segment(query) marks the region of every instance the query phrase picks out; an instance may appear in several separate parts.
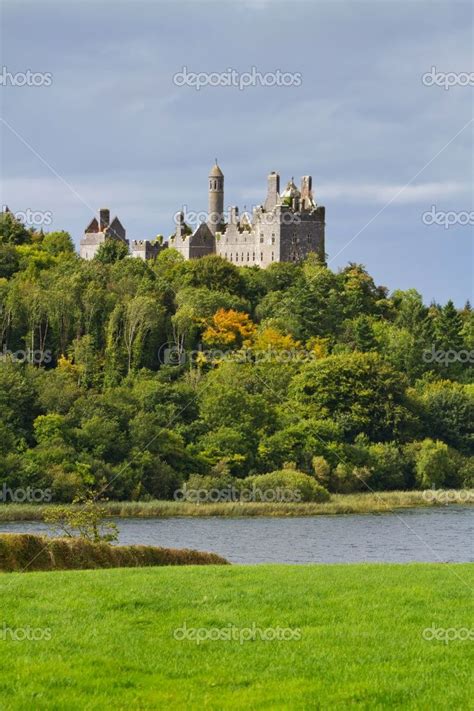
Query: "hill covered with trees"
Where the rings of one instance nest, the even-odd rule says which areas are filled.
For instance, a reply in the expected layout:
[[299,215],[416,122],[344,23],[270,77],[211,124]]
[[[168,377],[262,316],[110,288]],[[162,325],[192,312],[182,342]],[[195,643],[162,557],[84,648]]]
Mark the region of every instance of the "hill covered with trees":
[[126,256],[113,242],[107,243],[92,262],[79,259],[66,232],[44,234],[26,228],[9,213],[0,215],[0,408],[0,483],[7,488],[49,489],[54,501],[69,501],[87,489],[103,489],[111,499],[172,498],[188,479],[209,486],[282,470],[307,472],[331,492],[439,487],[473,486],[473,432],[474,317],[469,304],[459,311],[451,303],[425,305],[416,290],[389,292],[376,284],[361,264],[350,264],[336,274],[311,256],[303,264],[275,263],[267,269],[237,267],[216,256],[186,262],[172,248],[162,252],[156,261],[146,262]]

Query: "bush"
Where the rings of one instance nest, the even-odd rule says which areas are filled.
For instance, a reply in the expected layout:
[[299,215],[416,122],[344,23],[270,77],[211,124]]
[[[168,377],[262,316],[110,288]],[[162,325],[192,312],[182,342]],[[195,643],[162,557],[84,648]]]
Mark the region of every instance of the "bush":
[[370,468],[372,470],[371,483],[371,487],[377,490],[390,490],[403,489],[406,485],[406,459],[396,445],[392,443],[377,443],[369,446]]
[[326,460],[323,456],[314,456],[312,460],[312,466],[314,473],[315,477],[319,484],[327,489],[330,483],[330,478],[331,470],[330,466]]
[[414,443],[407,448],[412,454],[414,460],[415,476],[416,482],[419,488],[426,489],[431,487],[454,486],[458,484],[458,473],[459,457],[443,442],[427,438],[421,442]]
[[268,474],[252,476],[243,480],[242,485],[244,489],[253,489],[255,492],[255,500],[273,502],[281,501],[312,502],[322,502],[330,500],[329,492],[323,487],[312,477],[297,470],[284,469],[272,472]]
[[355,466],[350,463],[340,462],[332,472],[330,482],[330,491],[338,493],[351,493],[369,490],[367,485],[370,481],[372,476],[372,472],[367,466]]
[[219,475],[191,475],[188,480],[183,486],[180,492],[179,500],[188,501],[191,503],[209,503],[230,500],[229,497],[234,481],[230,474],[224,472]]
[[463,457],[459,469],[459,474],[460,482],[463,487],[470,488],[474,488],[474,457]]

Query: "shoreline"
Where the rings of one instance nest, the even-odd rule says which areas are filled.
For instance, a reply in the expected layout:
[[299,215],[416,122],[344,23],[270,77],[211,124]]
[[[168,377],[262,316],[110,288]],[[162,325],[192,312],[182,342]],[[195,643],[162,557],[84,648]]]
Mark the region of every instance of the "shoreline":
[[[137,502],[119,501],[107,501],[103,505],[111,517],[128,518],[211,517],[219,516],[235,518],[240,517],[265,516],[276,517],[300,517],[322,515],[338,515],[360,513],[389,513],[395,510],[410,508],[428,508],[452,505],[473,505],[474,499],[472,491],[460,490],[430,491],[401,491],[349,494],[333,494],[330,501],[322,503],[271,503],[247,502],[194,503],[158,500]],[[29,521],[43,521],[43,512],[56,504],[4,504],[0,509],[0,522]]]

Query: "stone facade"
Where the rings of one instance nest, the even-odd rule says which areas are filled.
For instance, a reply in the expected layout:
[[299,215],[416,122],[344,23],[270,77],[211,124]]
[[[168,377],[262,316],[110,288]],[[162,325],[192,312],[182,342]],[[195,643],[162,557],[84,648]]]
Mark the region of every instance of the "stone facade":
[[[185,259],[194,259],[213,254],[217,254],[239,266],[259,266],[264,268],[275,262],[296,262],[302,260],[310,253],[316,253],[321,260],[325,261],[325,208],[316,204],[313,193],[311,176],[302,176],[299,189],[291,178],[284,191],[280,193],[280,176],[274,171],[268,176],[267,195],[263,204],[255,207],[251,214],[244,212],[240,217],[238,207],[230,207],[226,223],[224,213],[224,176],[216,161],[209,174],[208,193],[208,219],[193,230],[186,224],[184,214],[180,212],[175,231],[169,240],[169,246],[180,252]],[[121,239],[128,245],[125,230],[117,217],[110,223],[110,213],[107,208],[99,211],[99,219],[94,218],[88,226],[81,241],[80,254],[84,259],[93,259],[100,245],[108,238]],[[143,259],[154,259],[168,244],[159,241],[135,240],[131,242],[131,255]]]
[[223,212],[224,198],[224,175],[216,163],[209,173],[209,210],[207,223],[201,223],[194,232],[185,222],[184,214],[180,214],[175,234],[170,238],[170,245],[179,251],[188,260],[211,254],[217,254],[239,266],[257,265],[263,268],[274,262],[303,260],[309,253],[316,253],[323,262],[325,258],[325,208],[316,205],[313,194],[311,176],[302,176],[299,190],[292,180],[280,194],[280,176],[273,171],[268,177],[267,195],[263,204],[253,209],[252,216],[245,212],[240,218],[237,206],[229,208],[228,223],[224,222]]
[[117,216],[110,223],[110,210],[106,208],[99,209],[99,220],[95,216],[86,228],[83,236],[80,242],[80,256],[85,259],[89,260],[94,258],[100,246],[104,243],[106,239],[115,239],[124,242],[128,247],[128,242],[126,238],[126,231]]
[[155,259],[162,250],[168,247],[168,243],[160,243],[156,241],[142,240],[133,240],[131,243],[131,255],[144,260]]

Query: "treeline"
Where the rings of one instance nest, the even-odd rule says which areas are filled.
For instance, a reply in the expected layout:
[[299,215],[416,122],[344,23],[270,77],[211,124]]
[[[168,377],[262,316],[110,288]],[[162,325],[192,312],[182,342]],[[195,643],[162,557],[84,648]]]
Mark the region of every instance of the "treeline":
[[174,249],[165,250],[153,263],[131,258],[114,242],[106,243],[92,262],[79,259],[66,232],[41,233],[26,228],[8,212],[0,215],[0,479],[4,494],[21,489],[51,490],[53,501],[68,501],[86,489],[104,489],[108,497],[119,499],[171,498],[188,478],[211,485],[282,470],[300,470],[313,476],[331,492],[472,485],[474,318],[469,303],[460,311],[451,303],[425,305],[416,290],[389,292],[376,284],[361,265],[351,264],[336,274],[311,256],[303,264],[279,263],[265,269],[235,266],[215,256],[186,263]]

